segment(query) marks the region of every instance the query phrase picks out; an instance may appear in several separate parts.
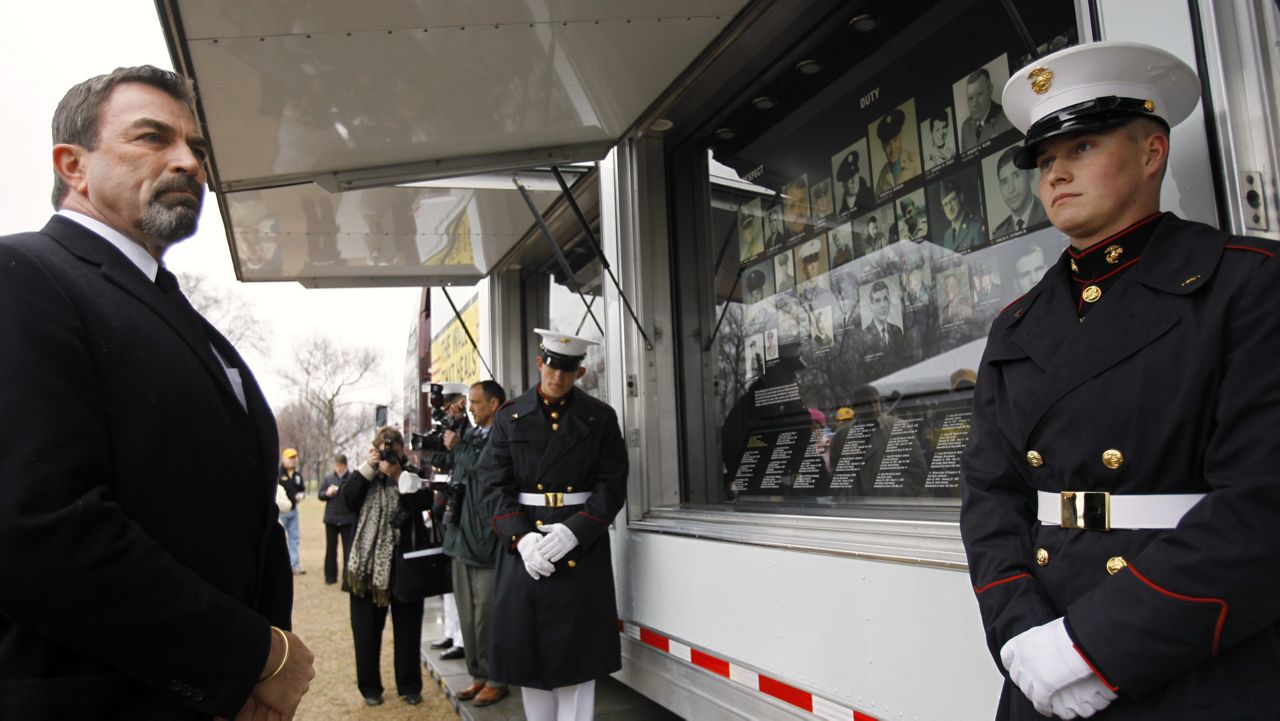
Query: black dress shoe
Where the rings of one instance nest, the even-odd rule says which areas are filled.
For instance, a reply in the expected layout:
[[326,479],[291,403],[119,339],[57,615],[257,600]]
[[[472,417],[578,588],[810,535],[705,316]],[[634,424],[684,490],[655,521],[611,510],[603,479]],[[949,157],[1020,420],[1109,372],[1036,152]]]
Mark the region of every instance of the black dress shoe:
[[403,702],[409,705],[418,705],[422,703],[423,699],[422,695],[419,693],[412,693],[408,694],[402,694],[400,697]]
[[447,637],[430,644],[430,648],[438,650],[451,648],[453,645],[453,638]]
[[465,648],[460,646],[458,647],[454,647],[440,654],[440,658],[443,660],[457,660],[465,658]]
[[364,701],[367,706],[378,706],[383,703],[383,699],[381,695],[376,696],[365,696]]

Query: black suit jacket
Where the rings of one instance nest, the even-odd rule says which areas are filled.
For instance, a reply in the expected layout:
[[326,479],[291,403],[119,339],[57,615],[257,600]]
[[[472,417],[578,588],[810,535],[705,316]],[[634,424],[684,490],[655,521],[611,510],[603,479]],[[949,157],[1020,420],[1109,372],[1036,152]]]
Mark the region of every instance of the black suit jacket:
[[[166,296],[115,247],[73,221],[55,215],[42,231],[0,238],[0,384],[6,397],[0,428],[0,718],[43,719],[83,718],[176,719],[234,716],[261,674],[270,645],[269,624],[289,628],[293,583],[274,502],[277,439],[273,416],[258,386],[234,348],[206,322],[203,338]],[[209,343],[241,371],[248,410],[241,406]]]

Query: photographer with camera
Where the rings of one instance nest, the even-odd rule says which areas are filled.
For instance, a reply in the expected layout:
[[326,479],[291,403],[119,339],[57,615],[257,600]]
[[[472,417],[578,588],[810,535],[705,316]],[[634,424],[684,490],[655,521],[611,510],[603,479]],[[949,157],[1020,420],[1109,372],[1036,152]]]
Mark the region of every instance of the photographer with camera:
[[476,473],[482,451],[487,443],[495,413],[506,400],[505,391],[496,381],[486,380],[472,385],[469,390],[469,404],[475,425],[460,434],[451,430],[444,432],[444,445],[452,454],[453,463],[447,492],[448,503],[444,516],[445,528],[444,551],[452,560],[453,589],[458,611],[467,668],[472,677],[472,684],[457,694],[458,700],[473,700],[476,707],[491,705],[507,695],[507,685],[489,679],[490,617],[498,543],[490,525],[490,517]]
[[381,705],[383,690],[380,671],[381,641],[389,607],[392,614],[395,676],[398,694],[409,705],[421,704],[422,678],[419,651],[423,614],[423,597],[413,574],[404,571],[404,554],[415,550],[415,539],[429,537],[422,513],[431,509],[433,499],[419,470],[408,463],[401,433],[389,425],[377,431],[366,460],[340,489],[340,497],[358,518],[348,561],[345,586],[350,592],[350,614],[356,659],[357,683],[367,705]]

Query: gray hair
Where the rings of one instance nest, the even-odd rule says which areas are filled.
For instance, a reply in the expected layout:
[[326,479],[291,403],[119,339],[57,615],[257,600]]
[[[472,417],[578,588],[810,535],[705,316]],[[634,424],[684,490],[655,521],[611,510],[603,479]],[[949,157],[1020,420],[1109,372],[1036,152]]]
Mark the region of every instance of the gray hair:
[[[108,74],[93,77],[74,86],[66,92],[55,111],[52,122],[52,139],[54,144],[74,144],[89,150],[96,149],[99,138],[99,116],[112,90],[121,83],[140,83],[160,89],[184,104],[195,117],[195,92],[191,81],[173,72],[147,65],[133,67],[121,67]],[[69,190],[62,178],[55,173],[52,202],[55,209],[59,209]]]

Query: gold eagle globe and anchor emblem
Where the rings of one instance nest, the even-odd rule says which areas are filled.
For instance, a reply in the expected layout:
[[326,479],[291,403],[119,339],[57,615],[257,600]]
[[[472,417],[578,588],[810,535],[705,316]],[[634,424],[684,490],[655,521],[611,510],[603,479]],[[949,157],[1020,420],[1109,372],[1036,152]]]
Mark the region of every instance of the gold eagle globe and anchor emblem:
[[1030,71],[1028,78],[1030,81],[1032,91],[1037,95],[1041,95],[1045,93],[1050,89],[1052,80],[1054,76],[1053,72],[1048,68],[1041,66],[1037,66]]

